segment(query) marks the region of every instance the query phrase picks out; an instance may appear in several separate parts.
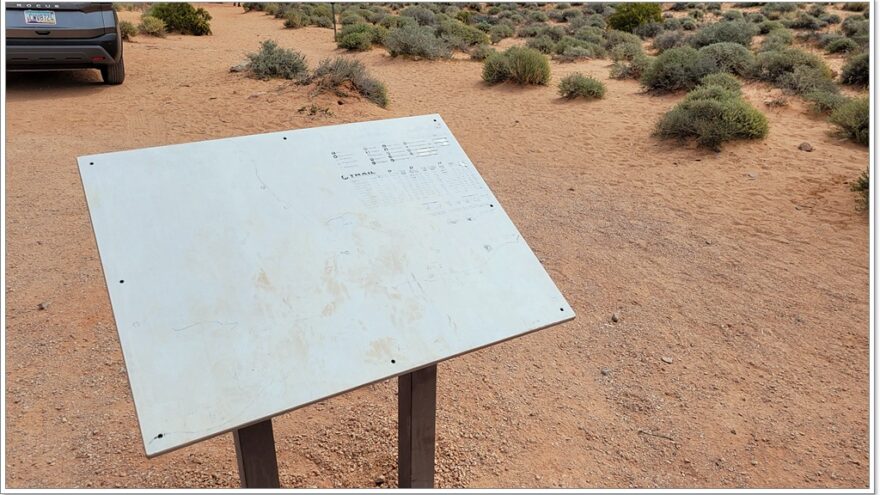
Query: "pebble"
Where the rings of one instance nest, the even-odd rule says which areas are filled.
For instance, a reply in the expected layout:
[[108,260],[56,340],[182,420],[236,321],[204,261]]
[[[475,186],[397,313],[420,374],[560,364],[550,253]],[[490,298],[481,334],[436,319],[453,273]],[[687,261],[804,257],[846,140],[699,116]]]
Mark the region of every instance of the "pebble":
[[48,302],[42,302],[37,305],[37,309],[40,310],[45,310],[48,308],[49,304]]
[[752,460],[751,463],[752,466],[756,466],[758,465],[758,461],[756,460]]
[[375,479],[375,484],[378,486],[384,484],[386,481],[386,479],[382,474]]
[[663,362],[667,364],[672,364],[673,362],[673,358],[664,356],[660,358],[662,362]]
[[746,174],[750,180],[753,180],[757,178],[758,176],[758,174],[754,172],[749,172]]
[[619,316],[617,313],[613,313],[611,317],[611,321],[616,323],[617,322],[619,321]]
[[608,376],[610,374],[611,370],[607,368],[602,368],[601,370],[601,374],[604,376]]
[[813,148],[810,143],[806,142],[802,142],[798,147],[799,150],[807,152],[812,152]]

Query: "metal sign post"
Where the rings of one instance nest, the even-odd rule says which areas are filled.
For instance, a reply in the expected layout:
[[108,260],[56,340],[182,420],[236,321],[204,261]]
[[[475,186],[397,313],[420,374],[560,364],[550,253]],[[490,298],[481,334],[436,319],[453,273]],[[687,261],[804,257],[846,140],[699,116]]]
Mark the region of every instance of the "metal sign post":
[[421,116],[272,133],[79,157],[79,168],[130,383],[146,456],[153,457],[223,433],[233,432],[243,487],[279,486],[271,417],[382,380],[398,378],[400,487],[433,486],[437,362],[571,320],[576,316],[439,114]]

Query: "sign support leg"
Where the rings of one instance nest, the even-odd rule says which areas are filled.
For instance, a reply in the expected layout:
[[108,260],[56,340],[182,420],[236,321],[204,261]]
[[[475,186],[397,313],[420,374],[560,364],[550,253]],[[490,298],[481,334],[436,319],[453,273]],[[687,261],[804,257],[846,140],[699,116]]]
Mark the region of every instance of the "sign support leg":
[[255,424],[234,430],[233,434],[238,464],[238,469],[242,488],[280,488],[277,460],[271,418]]
[[435,436],[437,366],[435,364],[398,377],[398,471],[400,488],[434,488]]

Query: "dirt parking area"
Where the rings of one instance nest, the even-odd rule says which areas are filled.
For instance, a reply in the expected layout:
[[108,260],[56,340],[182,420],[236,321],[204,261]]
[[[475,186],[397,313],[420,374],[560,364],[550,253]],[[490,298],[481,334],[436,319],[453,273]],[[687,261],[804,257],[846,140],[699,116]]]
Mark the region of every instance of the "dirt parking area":
[[[303,52],[311,65],[338,53],[330,30],[312,27],[285,31],[280,20],[229,5],[211,5],[213,36],[138,37],[124,46],[128,76],[123,86],[103,86],[97,73],[8,74],[6,112],[6,486],[11,487],[237,487],[238,481],[232,437],[228,434],[152,459],[146,459],[75,161],[80,155],[374,119],[440,113],[579,316],[575,321],[446,362],[439,366],[437,482],[440,487],[868,487],[868,389],[868,216],[857,209],[849,185],[868,165],[868,149],[837,138],[827,120],[809,116],[799,104],[771,110],[760,103],[774,90],[752,82],[743,87],[746,97],[770,119],[770,134],[765,140],[727,144],[720,154],[650,137],[655,123],[682,95],[650,96],[634,81],[608,79],[608,59],[551,65],[554,82],[548,87],[486,86],[480,79],[481,64],[470,60],[420,61],[390,58],[382,48],[354,55],[388,86],[388,109],[357,98],[320,95],[288,82],[255,80],[228,70],[267,38]],[[396,382],[390,380],[278,417],[274,421],[282,485],[288,487],[367,487],[396,485]],[[607,84],[605,99],[588,102],[566,102],[556,95],[555,81],[577,70]],[[797,149],[803,141],[813,145],[810,153]],[[310,104],[328,110],[311,116]]]

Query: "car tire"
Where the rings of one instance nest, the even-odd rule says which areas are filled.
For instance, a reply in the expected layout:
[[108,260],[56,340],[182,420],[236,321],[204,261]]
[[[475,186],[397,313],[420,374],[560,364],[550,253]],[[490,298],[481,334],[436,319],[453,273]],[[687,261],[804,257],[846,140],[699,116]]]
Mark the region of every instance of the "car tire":
[[124,60],[120,56],[120,60],[116,63],[103,66],[100,69],[102,76],[104,84],[117,85],[123,83],[125,76]]

